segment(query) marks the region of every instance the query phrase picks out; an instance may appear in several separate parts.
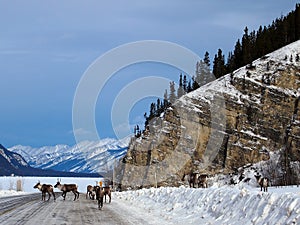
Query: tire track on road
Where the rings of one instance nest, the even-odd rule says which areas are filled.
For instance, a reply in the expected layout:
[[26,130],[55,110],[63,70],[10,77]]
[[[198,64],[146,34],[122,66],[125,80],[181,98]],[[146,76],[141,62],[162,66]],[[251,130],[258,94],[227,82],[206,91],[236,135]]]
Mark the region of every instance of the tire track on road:
[[23,205],[25,201],[26,202],[29,202],[34,201],[41,198],[41,194],[37,193],[33,193],[35,194],[21,195],[6,197],[1,197],[0,200],[0,215],[2,215],[14,209]]
[[[141,224],[149,224],[149,221],[145,220],[142,215],[138,215],[136,212],[132,212],[130,206],[129,209],[127,204],[119,204],[117,199],[113,199],[111,203],[104,203],[102,210],[98,210],[98,205],[96,200],[86,199],[84,194],[81,194],[79,200],[73,201],[73,196],[70,194],[66,196],[66,200],[63,200],[61,196],[57,198],[55,202],[52,199],[48,202],[41,201],[40,196],[42,195],[38,194],[33,198],[30,196],[18,198],[14,197],[0,200],[0,207],[8,201],[11,208],[8,212],[0,214],[0,225],[33,225],[31,224],[46,225],[77,225],[82,224],[87,225],[91,224],[112,225],[116,224],[120,225]],[[13,203],[13,201],[17,201],[17,203]],[[17,207],[16,204],[20,204]]]

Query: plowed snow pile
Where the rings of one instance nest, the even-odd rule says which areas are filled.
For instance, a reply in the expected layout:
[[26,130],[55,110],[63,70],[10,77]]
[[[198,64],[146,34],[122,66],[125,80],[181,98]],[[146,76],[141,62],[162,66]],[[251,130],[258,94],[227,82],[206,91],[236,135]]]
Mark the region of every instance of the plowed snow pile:
[[300,188],[295,187],[275,188],[269,188],[269,193],[261,192],[258,188],[228,187],[213,187],[206,189],[198,189],[179,187],[181,188],[159,188],[143,189],[136,191],[129,191],[113,194],[119,199],[123,201],[130,207],[134,207],[136,211],[142,214],[146,212],[154,217],[157,222],[160,218],[172,224],[266,224],[300,224]]

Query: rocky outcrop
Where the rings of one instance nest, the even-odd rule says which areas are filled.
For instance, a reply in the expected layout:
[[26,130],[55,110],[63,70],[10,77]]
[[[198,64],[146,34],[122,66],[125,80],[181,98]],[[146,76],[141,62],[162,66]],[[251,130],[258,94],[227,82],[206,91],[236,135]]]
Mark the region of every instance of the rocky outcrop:
[[279,167],[287,166],[287,159],[289,164],[300,161],[300,108],[299,104],[300,92],[300,62],[296,60],[296,55],[300,53],[300,40],[263,57],[240,69],[208,84],[182,97],[160,117],[151,122],[150,133],[131,142],[127,154],[117,169],[117,180],[125,187],[129,186],[135,188],[143,186],[180,186],[183,175],[192,171],[202,173],[229,173],[244,165],[268,160],[273,152],[281,154]]

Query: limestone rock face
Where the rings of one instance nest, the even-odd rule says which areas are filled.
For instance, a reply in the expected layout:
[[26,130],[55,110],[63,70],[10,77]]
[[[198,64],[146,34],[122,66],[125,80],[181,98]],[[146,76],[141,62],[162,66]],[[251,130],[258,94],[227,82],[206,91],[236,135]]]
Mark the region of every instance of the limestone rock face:
[[[151,122],[149,134],[137,139],[132,139],[127,154],[117,169],[117,178],[124,187],[138,188],[148,186],[177,186],[181,184],[183,175],[191,171],[195,172],[212,174],[219,173],[229,173],[246,164],[252,164],[262,161],[267,161],[272,153],[281,154],[279,167],[287,163],[287,158],[291,163],[300,161],[300,108],[299,104],[300,92],[300,62],[295,60],[297,54],[300,54],[300,40],[255,61],[250,65],[241,68],[192,92],[181,97],[160,117]],[[290,62],[290,54],[294,60]]]

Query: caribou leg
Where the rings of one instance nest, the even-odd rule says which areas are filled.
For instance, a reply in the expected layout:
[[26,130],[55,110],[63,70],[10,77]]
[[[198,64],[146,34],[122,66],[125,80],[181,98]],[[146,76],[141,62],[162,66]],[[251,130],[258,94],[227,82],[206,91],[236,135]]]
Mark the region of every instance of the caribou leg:
[[75,197],[74,196],[74,200],[75,202],[76,198],[79,199],[79,192],[74,190],[72,192],[74,193]]
[[48,191],[47,190],[48,196],[48,200],[46,201],[49,201],[51,196],[51,193]]
[[99,198],[98,201],[98,209],[102,209],[103,205],[103,196]]
[[54,202],[56,199],[54,192],[53,190],[52,193],[52,194],[54,198]]

